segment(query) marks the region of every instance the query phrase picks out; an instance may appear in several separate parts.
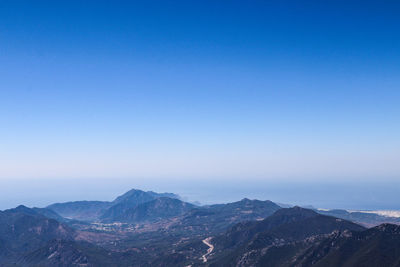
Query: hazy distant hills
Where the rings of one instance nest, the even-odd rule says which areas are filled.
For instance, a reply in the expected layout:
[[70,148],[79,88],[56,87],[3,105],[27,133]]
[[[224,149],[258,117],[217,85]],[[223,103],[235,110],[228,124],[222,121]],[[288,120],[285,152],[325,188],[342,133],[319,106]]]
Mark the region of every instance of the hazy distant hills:
[[[138,205],[134,205],[130,208],[123,210],[117,214],[113,214],[112,218],[107,218],[108,212],[102,216],[103,221],[131,222],[131,223],[156,221],[173,217],[181,215],[187,212],[195,207],[195,206],[189,203],[184,202],[178,199],[166,197],[160,197]],[[116,210],[111,208],[110,210]]]
[[54,211],[62,216],[66,218],[79,220],[84,221],[93,221],[99,218],[103,212],[105,212],[108,208],[112,206],[112,202],[98,201],[73,201],[75,202],[57,203],[48,206],[47,208]]
[[[100,220],[104,222],[111,222],[120,220],[133,222],[136,217],[139,221],[143,221],[143,218],[140,218],[140,213],[147,209],[147,210],[152,208],[149,206],[144,206],[141,208],[135,209],[138,205],[155,200],[159,198],[168,199],[177,199],[181,198],[178,195],[170,193],[161,193],[161,194],[150,191],[146,192],[139,190],[133,189],[122,195],[118,197],[113,201],[111,206],[100,216]],[[159,205],[159,209],[163,209],[161,205]],[[157,213],[157,211],[153,208],[153,212]],[[165,202],[165,207],[169,206]],[[155,213],[154,218],[158,216]],[[177,206],[179,204],[175,203]],[[162,212],[161,210],[158,212]]]
[[136,189],[133,189],[129,191],[120,196],[119,196],[112,202],[116,204],[126,202],[140,204],[160,197],[164,197],[180,199],[180,196],[176,194],[172,193],[158,193],[151,191],[144,191]]
[[377,214],[357,213],[340,210],[322,211],[297,207],[283,208],[273,202],[245,199],[232,203],[202,206],[197,206],[183,201],[176,194],[148,192],[133,189],[110,202],[98,201],[80,201],[54,204],[44,208],[29,208],[22,206],[0,212],[0,266],[184,266],[341,266],[400,266],[400,226],[385,224],[369,229],[354,222],[359,220],[367,226],[389,218]]
[[[160,198],[182,199],[177,195],[172,193],[157,193],[150,191],[145,192],[141,190],[133,189],[110,202],[104,201],[78,201],[62,203],[56,203],[48,206],[43,212],[51,210],[65,218],[88,222],[100,221],[106,223],[119,222],[127,222],[134,223],[137,217],[137,222],[147,221],[139,218],[139,215],[127,215],[130,213],[140,213],[141,208],[135,209],[138,205]],[[238,205],[237,220],[233,219],[232,223],[242,220],[252,220],[264,218],[278,209],[282,208],[282,204],[278,204],[271,202],[244,199],[240,202],[230,203],[225,205],[221,204],[200,207],[187,214],[186,221],[194,220],[190,217],[195,215],[198,220],[204,219],[208,221],[216,220],[221,221],[226,213],[228,217],[224,219],[230,220],[231,211],[235,209],[234,205]],[[349,212],[345,210],[318,210],[312,207],[305,208],[313,209],[320,214],[329,215],[355,222],[369,227],[378,225],[384,223],[391,223],[400,224],[400,218],[389,217],[371,213],[355,212]],[[183,214],[188,210],[184,212],[171,213],[166,217],[171,217]],[[56,215],[48,213],[48,217],[56,219]],[[155,220],[158,216],[155,214],[150,221]],[[217,218],[211,214],[218,214]],[[192,207],[187,203],[186,207]],[[63,220],[59,216],[58,220]],[[246,207],[246,200],[248,206]]]
[[47,208],[54,211],[62,216],[66,218],[90,222],[98,220],[110,221],[114,221],[114,217],[118,218],[120,216],[125,213],[125,211],[138,205],[155,199],[160,197],[179,198],[179,196],[171,193],[161,193],[161,194],[150,191],[147,192],[139,190],[133,189],[118,197],[113,202],[101,201],[78,201],[62,203],[56,203],[48,206]]
[[332,216],[356,222],[368,227],[376,226],[383,223],[388,223],[399,224],[400,222],[400,218],[399,218],[384,216],[372,213],[358,212],[354,212],[356,211],[351,212],[344,210],[336,209],[332,209],[334,210],[316,210],[318,213]]

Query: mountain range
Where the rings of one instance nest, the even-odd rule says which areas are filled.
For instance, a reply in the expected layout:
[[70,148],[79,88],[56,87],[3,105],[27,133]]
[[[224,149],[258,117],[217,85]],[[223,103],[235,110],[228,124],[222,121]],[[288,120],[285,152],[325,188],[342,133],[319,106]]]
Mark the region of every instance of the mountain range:
[[157,193],[150,191],[147,192],[140,190],[133,189],[118,197],[113,201],[110,202],[106,201],[78,201],[62,203],[57,203],[47,206],[47,208],[57,213],[66,218],[91,222],[100,219],[100,218],[105,221],[112,221],[114,216],[117,217],[125,213],[125,211],[138,205],[161,197],[174,198],[179,199],[178,195],[170,193]]
[[111,201],[79,201],[53,204],[43,208],[30,208],[22,206],[0,212],[0,266],[315,266],[400,266],[400,225],[384,223],[374,226],[386,220],[396,223],[395,219],[373,214],[356,214],[340,210],[324,211],[299,207],[283,208],[275,202],[245,199],[233,203],[199,206],[185,202],[177,194],[148,192],[133,189]]

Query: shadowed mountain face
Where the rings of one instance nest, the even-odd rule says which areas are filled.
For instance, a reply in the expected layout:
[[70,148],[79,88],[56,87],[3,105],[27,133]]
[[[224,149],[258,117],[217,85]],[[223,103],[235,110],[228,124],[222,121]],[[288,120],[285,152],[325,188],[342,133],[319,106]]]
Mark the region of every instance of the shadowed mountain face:
[[87,256],[82,252],[77,243],[72,241],[58,240],[52,240],[42,247],[34,251],[29,253],[25,256],[20,259],[19,262],[20,264],[41,266],[57,266],[61,265],[68,266],[88,266],[90,263]]
[[[136,253],[121,253],[109,251],[86,242],[80,242],[64,240],[52,240],[42,247],[25,255],[18,260],[17,266],[43,266],[47,267],[62,266],[68,267],[72,266],[81,267],[85,266],[89,267],[104,266],[110,267],[127,266],[140,266],[139,264],[135,264]],[[128,263],[133,261],[133,264]]]
[[53,219],[48,218],[38,213],[34,210],[23,206],[16,207],[18,208],[6,210],[0,213],[0,264],[2,259],[8,258],[11,259],[28,251],[42,246],[51,240],[56,239],[72,240],[75,235],[75,231],[68,227]]
[[296,208],[296,210],[290,209],[283,209],[261,222],[253,222],[236,225],[223,235],[215,237],[213,241],[216,251],[211,266],[303,266],[331,267],[338,266],[400,266],[400,225],[385,224],[366,230],[362,227],[347,221],[327,216],[316,215],[313,211]]
[[334,231],[361,231],[366,228],[348,221],[328,216],[321,215],[311,210],[305,209],[298,207],[283,209],[279,210],[272,215],[261,221],[255,221],[237,224],[225,233],[214,238],[213,243],[215,246],[216,254],[220,254],[215,262],[215,266],[230,266],[238,264],[245,266],[250,266],[259,262],[262,257],[265,250],[273,246],[282,246],[313,237],[331,233]]
[[[256,262],[253,266],[305,266],[329,267],[344,266],[346,267],[359,266],[373,267],[378,266],[399,266],[400,262],[400,226],[389,224],[384,224],[364,231],[336,231],[328,235],[322,236],[317,236],[311,239],[306,239],[298,242],[286,244],[281,246],[272,246],[265,249],[262,256],[258,258]],[[248,266],[248,264],[242,264],[238,266]]]
[[304,266],[309,266],[314,265],[320,267],[349,266],[400,266],[400,226],[389,224],[382,224],[382,225],[360,232],[344,233],[335,233],[320,241],[315,243],[296,259],[296,264]]
[[35,266],[124,266],[131,266],[135,259],[139,263],[132,266],[145,266],[153,259],[148,259],[148,254],[144,254],[142,258],[137,256],[138,253],[134,252],[123,253],[107,250],[97,245],[77,240],[79,233],[65,225],[53,219],[48,218],[37,212],[37,210],[47,214],[55,215],[51,212],[44,212],[43,209],[31,209],[24,206],[18,206],[18,208],[0,211],[0,266],[12,266],[16,267]]

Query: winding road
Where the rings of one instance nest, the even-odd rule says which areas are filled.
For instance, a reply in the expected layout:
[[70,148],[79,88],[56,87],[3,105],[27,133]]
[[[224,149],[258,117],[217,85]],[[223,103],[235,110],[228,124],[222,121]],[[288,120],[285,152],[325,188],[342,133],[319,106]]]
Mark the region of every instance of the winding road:
[[203,261],[204,263],[207,262],[207,257],[214,249],[214,247],[210,242],[212,238],[213,237],[209,237],[201,241],[210,248],[207,249],[207,253],[202,256]]

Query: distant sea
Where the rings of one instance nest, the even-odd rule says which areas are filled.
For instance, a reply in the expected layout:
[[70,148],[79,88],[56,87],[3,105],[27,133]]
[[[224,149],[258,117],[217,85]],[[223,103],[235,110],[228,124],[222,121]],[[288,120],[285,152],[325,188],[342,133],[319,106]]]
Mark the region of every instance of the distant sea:
[[33,206],[42,207],[55,202],[60,202],[82,200],[112,200],[119,195],[133,188],[161,192],[172,192],[181,195],[185,200],[205,204],[223,203],[237,201],[243,198],[257,199],[302,206],[310,205],[317,208],[324,208],[329,209],[336,208],[354,210],[400,210],[400,182],[386,181],[352,181],[348,182],[344,181],[328,182],[275,180],[271,179],[266,180],[236,179],[178,179],[110,178],[55,179],[0,179],[0,209],[11,208],[21,204],[31,207]]

